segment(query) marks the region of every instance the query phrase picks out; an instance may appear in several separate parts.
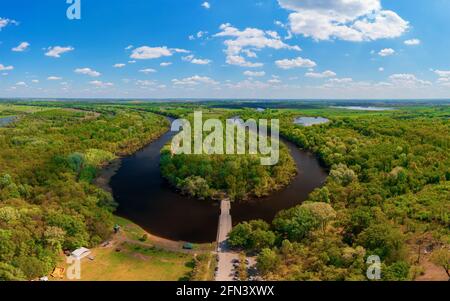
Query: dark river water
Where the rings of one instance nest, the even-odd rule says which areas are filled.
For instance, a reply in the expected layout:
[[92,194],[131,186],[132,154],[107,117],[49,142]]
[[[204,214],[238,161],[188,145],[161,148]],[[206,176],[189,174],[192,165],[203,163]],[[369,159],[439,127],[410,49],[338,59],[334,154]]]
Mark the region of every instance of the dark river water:
[[[176,134],[169,131],[160,138],[134,154],[121,160],[121,166],[111,179],[110,184],[115,199],[119,204],[117,214],[131,220],[152,234],[172,240],[200,243],[215,241],[217,232],[218,220],[220,212],[219,203],[211,201],[201,201],[178,194],[161,176],[159,163],[160,159],[160,149]],[[297,165],[298,173],[289,186],[283,190],[274,193],[268,197],[245,202],[233,203],[231,213],[234,224],[253,219],[262,219],[270,222],[280,210],[292,207],[304,201],[310,192],[323,184],[327,176],[327,172],[320,164],[316,157],[307,152],[300,150],[293,144],[287,141],[282,141],[288,146]]]

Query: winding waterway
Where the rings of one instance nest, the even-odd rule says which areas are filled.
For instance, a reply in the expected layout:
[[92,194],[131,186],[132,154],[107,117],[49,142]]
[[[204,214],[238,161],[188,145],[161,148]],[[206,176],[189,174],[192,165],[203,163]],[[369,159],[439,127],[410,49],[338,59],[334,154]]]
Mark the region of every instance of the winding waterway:
[[[216,239],[219,211],[219,203],[211,201],[201,201],[178,194],[161,176],[160,167],[160,150],[176,134],[169,131],[157,140],[130,156],[121,159],[120,167],[111,179],[110,184],[115,200],[119,203],[117,214],[133,221],[154,235],[173,240],[198,243],[211,242]],[[304,201],[310,192],[323,184],[327,176],[327,172],[320,164],[316,157],[308,152],[298,149],[292,142],[282,141],[288,146],[297,165],[298,173],[289,186],[264,198],[243,202],[233,203],[231,212],[234,224],[253,219],[262,219],[270,222],[279,210],[292,207]]]

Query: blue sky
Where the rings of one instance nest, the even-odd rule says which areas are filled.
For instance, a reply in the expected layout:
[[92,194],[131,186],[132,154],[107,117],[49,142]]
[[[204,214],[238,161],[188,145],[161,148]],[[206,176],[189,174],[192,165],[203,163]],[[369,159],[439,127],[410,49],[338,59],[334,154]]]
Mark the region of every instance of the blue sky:
[[136,0],[130,1],[108,0],[81,0],[81,20],[69,20],[65,14],[69,4],[64,0],[6,0],[0,2],[0,97],[71,97],[170,98],[317,98],[450,98],[450,0],[421,1],[401,0],[391,1],[369,0],[208,0]]

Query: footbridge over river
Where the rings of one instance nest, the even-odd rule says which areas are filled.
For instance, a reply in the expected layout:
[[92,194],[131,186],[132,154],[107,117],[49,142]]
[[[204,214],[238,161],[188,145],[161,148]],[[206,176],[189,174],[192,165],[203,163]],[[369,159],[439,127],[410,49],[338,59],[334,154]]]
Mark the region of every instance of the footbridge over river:
[[217,246],[218,264],[218,268],[216,276],[216,281],[229,281],[233,280],[233,261],[239,259],[239,255],[231,250],[228,245],[228,234],[231,232],[232,228],[231,205],[231,201],[227,199],[221,201],[221,214],[219,218],[218,230],[217,235]]

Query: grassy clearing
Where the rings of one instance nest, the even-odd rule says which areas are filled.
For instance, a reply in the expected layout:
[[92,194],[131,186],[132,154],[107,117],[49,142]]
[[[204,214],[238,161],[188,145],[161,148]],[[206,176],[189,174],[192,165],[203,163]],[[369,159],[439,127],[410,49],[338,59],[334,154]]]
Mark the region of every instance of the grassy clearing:
[[[81,266],[81,281],[168,281],[187,280],[193,268],[193,256],[188,254],[170,252],[152,247],[141,246],[131,243],[125,242],[116,247],[100,248],[93,250],[94,261],[83,259]],[[120,252],[116,251],[120,249]]]
[[[84,257],[81,263],[81,281],[168,281],[189,280],[196,265],[204,269],[203,265],[207,263],[202,260],[195,260],[195,253],[200,249],[206,249],[207,245],[199,245],[195,251],[191,252],[182,251],[182,243],[167,241],[149,234],[137,225],[126,219],[115,216],[113,221],[121,226],[120,232],[114,236],[107,247],[98,247],[91,250],[94,261]],[[65,257],[61,257],[61,261],[59,266],[67,268],[67,265],[64,263]],[[201,278],[209,279],[210,275],[205,275]]]
[[214,276],[215,259],[210,251],[215,247],[211,244],[197,244],[192,251],[182,250],[183,243],[166,240],[150,234],[134,223],[122,217],[114,216],[114,223],[120,225],[121,230],[111,241],[109,246],[96,248],[92,250],[93,261],[86,258],[82,260],[81,269],[81,281],[159,281],[200,280],[212,280]]

